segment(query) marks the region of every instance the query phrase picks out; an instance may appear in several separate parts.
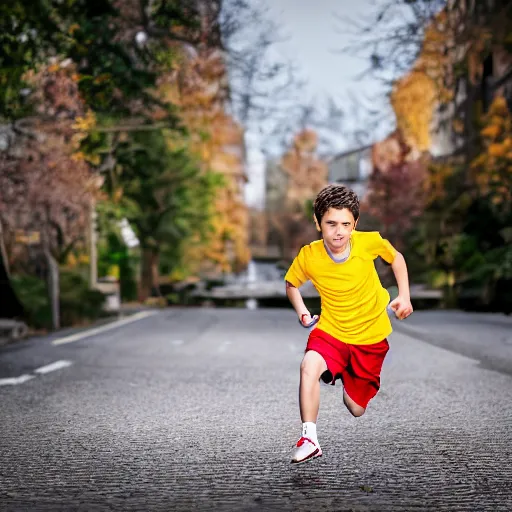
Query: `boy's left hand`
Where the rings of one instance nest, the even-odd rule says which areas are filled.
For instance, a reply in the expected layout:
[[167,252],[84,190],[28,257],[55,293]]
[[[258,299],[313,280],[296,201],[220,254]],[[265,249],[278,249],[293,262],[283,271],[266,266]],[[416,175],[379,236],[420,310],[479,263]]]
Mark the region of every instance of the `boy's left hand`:
[[390,303],[390,307],[394,312],[396,316],[399,320],[403,320],[412,314],[413,310],[412,303],[411,305],[410,299],[399,296]]

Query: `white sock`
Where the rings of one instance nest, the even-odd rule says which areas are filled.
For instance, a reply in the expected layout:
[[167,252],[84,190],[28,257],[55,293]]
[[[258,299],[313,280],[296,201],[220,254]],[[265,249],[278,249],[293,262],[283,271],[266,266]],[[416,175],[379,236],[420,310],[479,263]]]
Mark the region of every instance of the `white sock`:
[[312,422],[304,422],[302,426],[302,436],[311,439],[315,444],[319,444],[318,443],[316,428],[316,424]]

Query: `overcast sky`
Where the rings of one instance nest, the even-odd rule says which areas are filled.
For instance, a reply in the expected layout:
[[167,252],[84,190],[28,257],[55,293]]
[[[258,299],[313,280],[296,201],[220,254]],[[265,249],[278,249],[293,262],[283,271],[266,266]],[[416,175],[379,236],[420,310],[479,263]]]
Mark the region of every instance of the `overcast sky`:
[[[383,137],[393,128],[394,120],[385,97],[386,90],[379,81],[368,76],[361,78],[360,76],[369,66],[369,54],[359,57],[338,51],[349,44],[354,38],[335,17],[335,13],[345,19],[358,19],[361,14],[372,12],[373,0],[267,0],[272,15],[288,39],[276,47],[276,51],[296,64],[303,78],[307,80],[307,93],[312,97],[320,98],[326,95],[333,97],[341,108],[348,114],[344,124],[344,133],[335,138],[336,150],[340,151],[353,147],[355,143],[348,134],[351,130],[368,129],[368,121],[363,116],[359,117],[352,110],[354,105],[348,92],[369,103],[365,98],[370,98],[372,107],[382,112],[384,121],[369,134],[370,141]],[[250,205],[261,206],[263,201],[264,181],[264,168],[262,157],[259,153],[257,138],[249,137],[250,164],[249,169],[249,183],[247,187],[247,199]],[[252,0],[259,3],[264,0]]]

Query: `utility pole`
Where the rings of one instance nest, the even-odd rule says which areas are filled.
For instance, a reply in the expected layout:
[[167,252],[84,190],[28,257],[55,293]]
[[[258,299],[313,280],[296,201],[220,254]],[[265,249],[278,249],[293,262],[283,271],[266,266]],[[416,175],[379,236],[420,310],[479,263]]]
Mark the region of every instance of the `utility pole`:
[[90,288],[95,290],[97,283],[98,278],[97,271],[97,238],[96,223],[97,217],[96,208],[96,204],[94,199],[92,199],[90,209],[89,235],[90,247]]
[[44,250],[48,266],[48,285],[51,304],[52,316],[52,326],[54,330],[60,329],[60,295],[59,272],[58,264],[51,254],[51,253],[46,243]]

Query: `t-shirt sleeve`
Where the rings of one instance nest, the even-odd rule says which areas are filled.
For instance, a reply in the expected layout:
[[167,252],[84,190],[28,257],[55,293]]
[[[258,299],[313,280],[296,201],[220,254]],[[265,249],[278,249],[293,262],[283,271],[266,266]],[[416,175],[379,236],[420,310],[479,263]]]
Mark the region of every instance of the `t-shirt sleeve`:
[[372,233],[370,246],[370,250],[374,258],[374,259],[380,256],[383,260],[390,264],[392,264],[397,254],[397,250],[393,246],[388,240],[383,238],[378,232]]
[[284,280],[290,282],[294,286],[298,288],[308,281],[309,278],[306,272],[306,257],[305,250],[306,249],[302,248],[297,255],[288,270],[285,276]]

